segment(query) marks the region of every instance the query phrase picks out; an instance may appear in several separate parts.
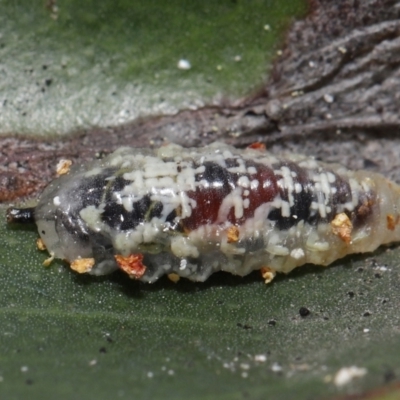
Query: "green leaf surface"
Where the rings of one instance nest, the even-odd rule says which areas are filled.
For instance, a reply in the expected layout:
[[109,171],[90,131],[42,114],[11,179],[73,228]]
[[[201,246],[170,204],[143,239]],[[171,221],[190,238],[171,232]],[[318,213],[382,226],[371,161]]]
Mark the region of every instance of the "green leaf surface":
[[[247,94],[265,79],[267,62],[274,54],[273,49],[277,38],[289,21],[289,17],[304,10],[304,3],[300,0],[283,2],[276,0],[231,1],[227,0],[214,2],[175,0],[164,2],[158,0],[136,1],[125,0],[111,1],[91,1],[68,0],[56,2],[57,6],[47,6],[45,1],[0,0],[0,133],[59,134],[86,127],[116,125],[144,115],[175,112],[182,108],[197,107],[227,97]],[[180,59],[188,60],[191,65],[190,71],[177,68]]]
[[[398,373],[400,281],[398,262],[400,251],[399,247],[383,249],[372,255],[348,258],[329,268],[303,267],[288,276],[280,276],[271,285],[265,285],[257,273],[241,279],[221,272],[204,283],[197,284],[182,280],[175,284],[163,278],[153,286],[139,283],[117,274],[110,277],[96,278],[76,275],[60,262],[55,262],[48,268],[41,266],[47,255],[38,251],[35,245],[37,235],[34,229],[6,228],[4,218],[0,225],[1,332],[0,339],[0,397],[9,399],[29,398],[92,398],[105,399],[115,397],[153,399],[171,398],[176,399],[224,399],[261,398],[287,399],[294,391],[298,399],[327,398],[334,394],[358,391],[379,386]],[[331,382],[339,368],[353,365],[367,369],[367,375],[339,389]],[[305,306],[311,313],[303,318],[298,311]]]

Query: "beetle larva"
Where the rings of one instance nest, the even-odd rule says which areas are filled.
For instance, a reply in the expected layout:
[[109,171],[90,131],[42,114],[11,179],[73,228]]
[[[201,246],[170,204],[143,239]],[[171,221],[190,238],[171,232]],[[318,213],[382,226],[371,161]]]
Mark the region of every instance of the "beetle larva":
[[165,273],[174,278],[183,277],[196,281],[203,281],[213,272],[221,270],[242,276],[260,268],[266,281],[270,281],[278,271],[286,273],[306,263],[326,265],[350,253],[370,252],[382,244],[400,240],[400,187],[380,175],[365,171],[352,171],[336,164],[325,164],[304,156],[292,155],[278,157],[254,146],[245,150],[239,150],[221,143],[215,143],[200,149],[186,149],[176,145],[169,145],[156,150],[123,147],[102,159],[83,165],[73,166],[69,171],[53,181],[44,191],[35,210],[8,209],[8,219],[12,222],[34,218],[41,238],[51,255],[69,261],[73,270],[98,275],[105,274],[120,268],[133,278],[152,283]]

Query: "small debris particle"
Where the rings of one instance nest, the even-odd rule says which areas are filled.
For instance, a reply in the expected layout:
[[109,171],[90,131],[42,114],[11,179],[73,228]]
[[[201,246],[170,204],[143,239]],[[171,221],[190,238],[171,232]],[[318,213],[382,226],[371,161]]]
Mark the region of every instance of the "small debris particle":
[[268,357],[264,354],[259,354],[254,356],[254,361],[259,362],[266,362],[267,358]]
[[240,366],[240,368],[244,370],[248,370],[250,369],[250,365],[246,363],[241,363]]
[[95,359],[94,359],[89,362],[89,366],[95,366],[97,364],[97,360]]
[[331,94],[325,93],[323,97],[325,102],[329,104],[333,103],[334,102],[334,98]]
[[239,55],[237,55],[234,57],[234,61],[236,62],[240,62],[242,59],[243,58]]
[[364,317],[368,317],[371,316],[371,312],[367,311],[363,314]]
[[246,330],[252,329],[252,326],[245,324],[244,325],[241,323],[237,323],[237,326]]
[[346,54],[347,53],[347,49],[345,47],[341,46],[339,48],[338,46],[338,51],[343,54]]
[[242,378],[247,378],[248,377],[248,373],[246,372],[242,372],[241,375]]
[[309,309],[305,307],[301,307],[299,310],[299,313],[301,317],[305,317],[309,315],[311,314],[309,313],[311,313]]
[[275,363],[272,364],[271,369],[273,372],[278,373],[282,372],[283,369],[281,365],[275,362]]
[[220,71],[222,70],[222,66],[221,65],[217,65],[216,68],[219,72]]
[[191,65],[189,61],[185,59],[180,59],[177,64],[178,69],[184,70],[188,70],[191,69]]
[[364,368],[360,368],[356,366],[353,366],[349,367],[344,367],[339,370],[336,374],[333,381],[336,386],[340,387],[345,385],[351,382],[353,379],[363,377],[367,372],[368,371]]
[[105,336],[108,343],[113,343],[113,340],[108,332],[107,334],[106,332]]
[[154,373],[151,371],[150,370],[147,374],[148,379],[149,378],[153,378],[154,377]]
[[265,31],[270,31],[271,29],[270,25],[269,24],[265,24],[263,28]]
[[275,326],[277,322],[275,321],[277,320],[272,319],[268,321],[268,325],[273,326]]
[[169,369],[167,373],[169,373],[167,374],[171,376],[175,374],[174,370],[170,369],[170,371]]
[[28,366],[21,366],[20,371],[24,373],[28,371],[29,370]]
[[364,328],[363,331],[363,333],[369,333],[370,331],[370,329],[366,328]]
[[277,50],[276,54],[279,56],[282,56],[283,53],[282,50]]
[[310,61],[309,62],[309,66],[310,68],[314,68],[316,64],[314,63],[316,62]]
[[56,168],[56,172],[57,176],[63,175],[69,172],[70,168],[72,164],[72,161],[68,159],[61,159],[57,164]]
[[55,196],[53,199],[53,203],[55,206],[59,206],[61,205],[61,201],[59,196]]

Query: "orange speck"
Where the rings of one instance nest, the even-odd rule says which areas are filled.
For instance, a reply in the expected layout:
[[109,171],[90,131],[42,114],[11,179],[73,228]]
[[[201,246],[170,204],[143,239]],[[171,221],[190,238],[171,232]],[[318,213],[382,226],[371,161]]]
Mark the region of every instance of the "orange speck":
[[180,276],[178,274],[174,273],[171,273],[167,275],[168,279],[175,283],[176,283],[180,280]]
[[70,268],[75,271],[81,274],[86,273],[91,271],[95,263],[95,262],[94,258],[78,258],[80,259],[73,260],[70,265]]
[[239,239],[239,230],[237,226],[231,225],[227,230],[227,239],[228,243],[230,243],[237,242]]
[[266,147],[264,143],[259,142],[255,142],[251,144],[248,147],[249,149],[253,149],[263,151],[267,150],[266,149]]
[[56,167],[56,172],[57,176],[60,176],[68,173],[72,164],[72,161],[67,159],[61,159],[58,163]]
[[42,251],[46,250],[46,246],[42,239],[40,238],[39,237],[36,241],[37,248],[41,251]]
[[351,235],[353,228],[352,222],[350,220],[348,216],[344,213],[340,213],[335,216],[331,223],[332,232],[336,235],[343,241],[347,244],[351,244]]
[[269,267],[262,267],[260,270],[263,280],[264,278],[265,284],[266,284],[270,283],[274,278],[276,275],[276,270],[273,269]]
[[400,223],[400,215],[395,216],[391,214],[388,214],[386,218],[387,220],[387,229],[394,231],[396,227],[396,225],[399,225]]
[[144,274],[146,270],[146,266],[142,264],[143,256],[140,252],[136,254],[132,254],[126,257],[121,255],[114,255],[115,259],[119,266],[121,270],[122,270],[128,274],[130,278],[135,279],[140,279]]

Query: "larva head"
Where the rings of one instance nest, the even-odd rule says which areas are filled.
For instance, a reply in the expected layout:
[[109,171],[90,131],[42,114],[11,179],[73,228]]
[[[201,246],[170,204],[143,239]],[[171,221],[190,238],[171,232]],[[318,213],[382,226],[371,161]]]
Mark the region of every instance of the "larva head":
[[75,176],[65,175],[52,182],[44,191],[35,210],[35,221],[37,225],[38,231],[50,254],[56,257],[70,261],[80,257],[82,258],[90,256],[91,248],[88,233],[79,215],[79,211],[82,201],[81,197],[82,193],[79,189],[79,181]]

